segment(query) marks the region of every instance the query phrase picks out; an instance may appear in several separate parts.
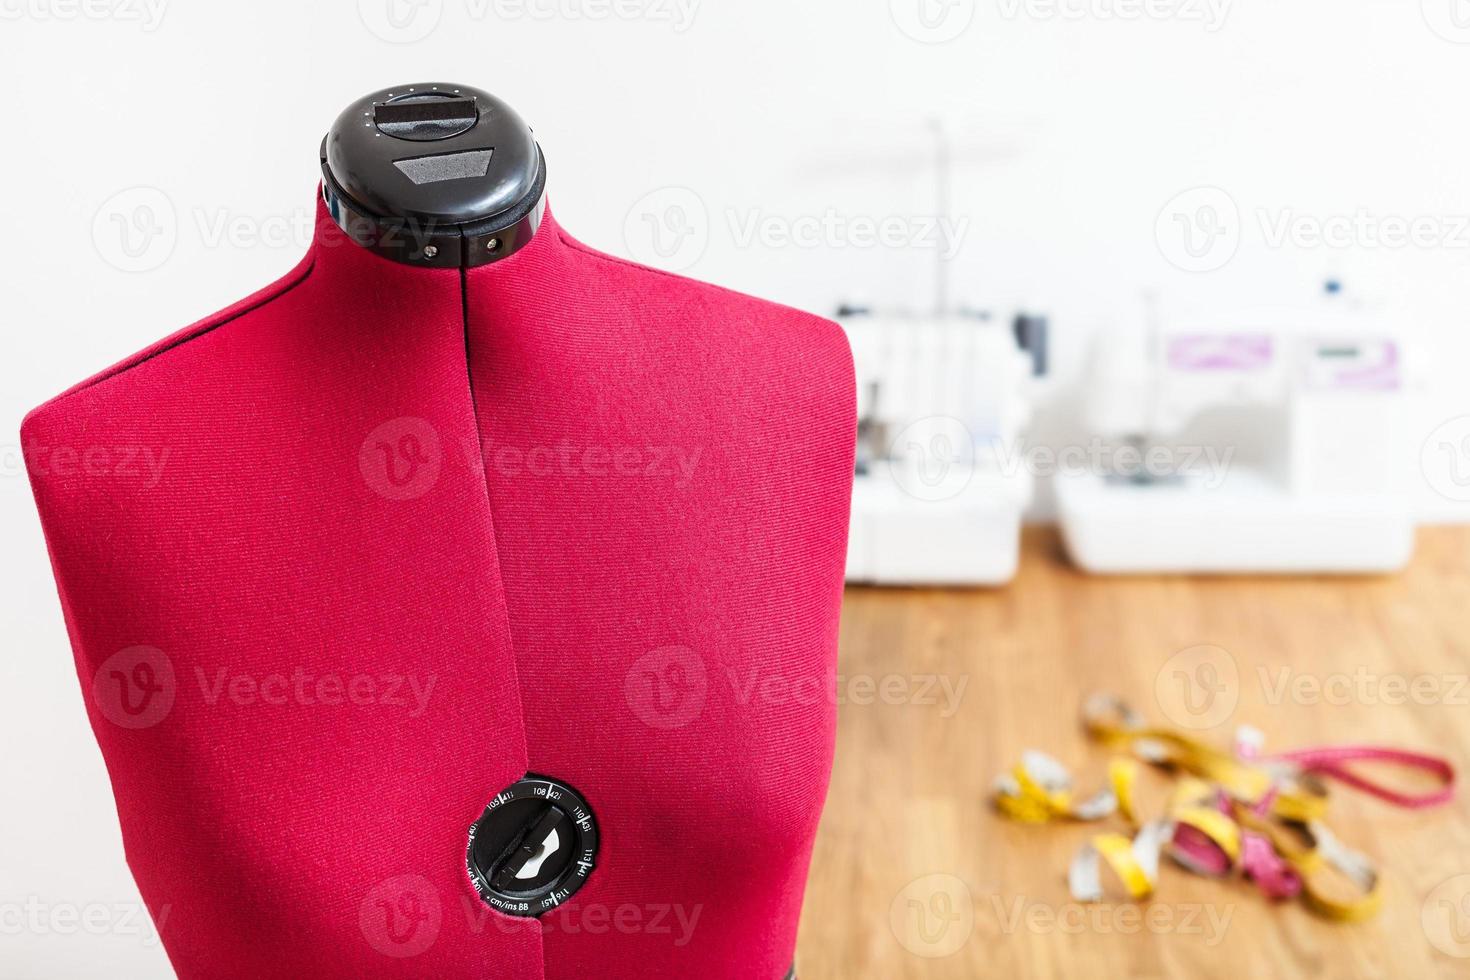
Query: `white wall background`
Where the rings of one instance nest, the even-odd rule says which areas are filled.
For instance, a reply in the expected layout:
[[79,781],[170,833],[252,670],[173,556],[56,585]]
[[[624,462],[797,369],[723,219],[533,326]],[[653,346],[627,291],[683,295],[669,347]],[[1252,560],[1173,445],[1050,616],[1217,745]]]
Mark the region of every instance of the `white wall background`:
[[[895,218],[906,227],[933,211],[925,119],[944,118],[958,138],[953,214],[968,225],[954,262],[957,300],[1006,315],[1021,305],[1052,315],[1060,375],[1074,374],[1089,330],[1136,319],[1146,290],[1168,310],[1303,302],[1332,273],[1428,355],[1427,393],[1416,439],[1470,410],[1470,227],[1470,131],[1463,106],[1470,87],[1470,4],[1463,0],[672,0],[447,0],[224,4],[179,0],[0,0],[0,75],[6,95],[0,178],[5,331],[0,364],[0,521],[7,558],[0,576],[6,655],[0,663],[6,751],[0,757],[0,972],[8,976],[153,975],[167,969],[149,928],[119,921],[136,896],[123,864],[106,776],[86,722],[16,441],[22,413],[73,382],[266,283],[296,262],[309,231],[320,138],[341,106],[383,84],[435,78],[470,82],[502,95],[533,124],[549,159],[552,204],[563,224],[590,244],[822,313],[844,299],[918,308],[930,303],[930,255],[921,249],[864,246],[851,222]],[[1212,273],[1181,271],[1155,238],[1156,219],[1175,195],[1201,185],[1222,188],[1240,214],[1238,253]],[[1268,225],[1288,214],[1312,223],[1362,214],[1368,224],[1427,218],[1432,243],[1386,248],[1358,230],[1347,247],[1272,246]],[[697,232],[675,256],[649,254],[644,212],[660,218],[679,204]],[[1446,458],[1420,489],[1426,518],[1470,517]],[[798,229],[825,216],[839,222],[835,240],[809,246],[741,235],[752,219]],[[135,218],[147,204],[161,233],[137,257],[124,254],[114,217]],[[66,921],[93,903],[114,910],[100,928]]]

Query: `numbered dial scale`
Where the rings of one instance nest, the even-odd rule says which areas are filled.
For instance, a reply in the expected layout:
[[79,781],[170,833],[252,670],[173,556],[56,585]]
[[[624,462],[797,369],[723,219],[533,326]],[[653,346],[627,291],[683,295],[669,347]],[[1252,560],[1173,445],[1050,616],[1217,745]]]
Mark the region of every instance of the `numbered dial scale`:
[[594,868],[599,837],[592,811],[583,798],[569,786],[548,778],[529,774],[492,798],[479,819],[470,827],[466,862],[470,878],[482,900],[503,914],[537,918],[561,904],[583,886]]

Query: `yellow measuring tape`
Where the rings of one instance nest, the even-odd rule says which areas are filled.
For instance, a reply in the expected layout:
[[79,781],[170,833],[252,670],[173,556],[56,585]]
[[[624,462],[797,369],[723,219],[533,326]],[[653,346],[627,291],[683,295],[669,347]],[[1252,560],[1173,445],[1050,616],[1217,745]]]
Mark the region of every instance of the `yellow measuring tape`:
[[1216,783],[1233,798],[1256,803],[1273,789],[1273,783],[1290,782],[1278,787],[1272,809],[1273,815],[1290,820],[1312,819],[1325,814],[1327,803],[1325,787],[1319,781],[1270,772],[1261,766],[1246,762],[1204,743],[1167,729],[1148,727],[1138,715],[1119,699],[1110,695],[1094,695],[1085,702],[1083,709],[1083,727],[1096,740],[1112,748],[1128,751],[1147,762],[1168,769],[1173,769]]
[[[1074,899],[1092,902],[1103,900],[1102,868],[1107,866],[1132,899],[1146,899],[1156,889],[1162,853],[1195,873],[1222,876],[1245,873],[1272,899],[1299,895],[1308,909],[1334,920],[1355,921],[1373,916],[1381,906],[1380,875],[1366,858],[1341,844],[1322,821],[1328,805],[1323,781],[1289,766],[1239,758],[1181,734],[1148,725],[1119,699],[1103,694],[1089,699],[1083,709],[1083,726],[1096,741],[1130,754],[1109,760],[1106,785],[1079,800],[1071,774],[1055,758],[1036,751],[1025,752],[1020,762],[995,782],[994,799],[998,810],[1012,819],[1032,824],[1066,821],[1096,823],[1118,815],[1130,831],[1093,834],[1075,856],[1067,874]],[[1179,776],[1167,800],[1151,808],[1139,806],[1137,762],[1135,758]]]

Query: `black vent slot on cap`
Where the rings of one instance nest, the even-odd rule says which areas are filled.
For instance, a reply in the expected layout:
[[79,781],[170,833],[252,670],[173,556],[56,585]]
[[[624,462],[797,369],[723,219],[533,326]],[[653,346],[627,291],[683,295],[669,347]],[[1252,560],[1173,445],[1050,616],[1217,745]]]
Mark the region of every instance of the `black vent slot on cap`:
[[386,135],[401,139],[419,141],[449,138],[470,129],[477,122],[479,114],[473,98],[424,95],[405,98],[375,105],[373,120],[378,130]]
[[493,149],[479,149],[393,160],[393,165],[417,185],[471,177],[484,177],[487,173]]

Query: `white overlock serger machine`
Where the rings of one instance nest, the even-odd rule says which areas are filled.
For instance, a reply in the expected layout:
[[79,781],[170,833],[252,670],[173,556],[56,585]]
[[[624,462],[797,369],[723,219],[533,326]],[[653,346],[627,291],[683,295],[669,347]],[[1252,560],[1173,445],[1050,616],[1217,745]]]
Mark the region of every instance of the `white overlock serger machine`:
[[1011,580],[1017,568],[1022,515],[1032,496],[1032,476],[1023,462],[1021,436],[1030,412],[1027,390],[1036,360],[1022,345],[1029,320],[1019,317],[1015,328],[975,316],[881,316],[861,314],[840,317],[853,347],[858,387],[859,435],[846,580],[856,583],[916,585],[998,585]]
[[[1032,477],[1023,460],[1022,432],[1029,419],[1032,376],[1046,370],[1046,320],[1024,312],[1008,323],[966,310],[950,299],[955,249],[933,248],[933,303],[922,313],[887,308],[874,311],[846,307],[837,314],[851,342],[857,377],[859,422],[846,581],[882,585],[999,585],[1010,581],[1017,569],[1022,518],[1032,496]],[[957,228],[951,196],[955,163],[976,164],[1008,157],[1015,151],[1009,142],[996,142],[994,125],[983,126],[957,145],[954,125],[938,118],[926,120],[927,146],[909,147],[899,140],[884,149],[898,153],[896,161],[884,157],[881,165],[901,172],[905,184],[932,176],[935,216]],[[875,149],[865,144],[865,158]]]
[[1062,466],[1056,480],[1057,508],[1067,548],[1078,566],[1095,573],[1373,573],[1399,570],[1413,553],[1414,522],[1406,486],[1413,458],[1406,432],[1408,374],[1403,343],[1386,334],[1373,315],[1332,298],[1317,309],[1250,313],[1100,335],[1094,345],[1080,401],[1082,423],[1094,440],[1081,454],[1087,465]]

